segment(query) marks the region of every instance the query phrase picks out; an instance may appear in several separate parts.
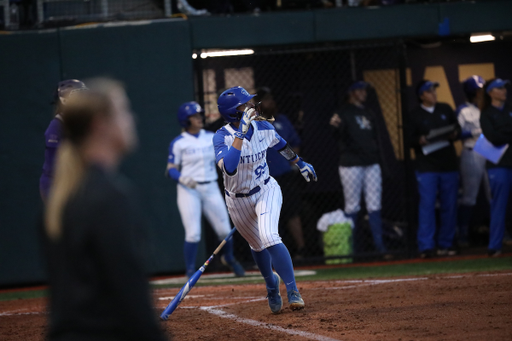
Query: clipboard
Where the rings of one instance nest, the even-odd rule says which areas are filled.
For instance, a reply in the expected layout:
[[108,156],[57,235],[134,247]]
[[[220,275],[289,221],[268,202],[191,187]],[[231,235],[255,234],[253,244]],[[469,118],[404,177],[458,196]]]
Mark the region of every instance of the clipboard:
[[506,144],[501,146],[496,146],[492,144],[489,140],[488,141],[482,133],[476,143],[473,149],[475,152],[481,155],[492,163],[497,164],[501,159],[504,154],[507,150],[510,144]]
[[449,125],[434,129],[431,129],[426,137],[426,138],[429,142],[433,142],[441,140],[445,140],[449,138],[449,137],[456,129],[457,128],[455,124],[450,124],[452,125]]

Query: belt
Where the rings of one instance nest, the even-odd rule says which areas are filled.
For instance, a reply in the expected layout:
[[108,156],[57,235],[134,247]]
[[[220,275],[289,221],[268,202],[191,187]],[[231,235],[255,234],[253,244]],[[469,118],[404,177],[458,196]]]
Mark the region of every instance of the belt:
[[210,181],[196,182],[196,183],[201,185],[206,184],[213,182],[213,181],[214,180]]
[[[232,193],[235,197],[239,198],[244,197],[248,197],[253,195],[257,193],[261,190],[261,188],[260,186],[256,186],[247,193]],[[270,177],[263,181],[265,186],[269,181],[270,179]],[[225,190],[225,192],[227,196],[231,196],[227,190]]]

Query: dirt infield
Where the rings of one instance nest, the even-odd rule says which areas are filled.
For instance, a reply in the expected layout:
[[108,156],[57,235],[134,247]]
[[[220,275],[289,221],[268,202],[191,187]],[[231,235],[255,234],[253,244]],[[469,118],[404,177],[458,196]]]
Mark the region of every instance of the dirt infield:
[[[497,272],[423,277],[398,278],[379,280],[354,280],[299,282],[299,287],[306,303],[306,309],[295,313],[285,307],[280,315],[271,315],[266,302],[264,285],[237,285],[194,288],[189,296],[162,326],[174,340],[212,340],[216,341],[229,340],[317,340],[321,341],[338,340],[487,340],[512,340],[512,272]],[[47,317],[44,298],[0,302],[0,341],[18,340],[31,341],[44,339]],[[158,289],[154,291],[156,305],[159,313],[179,289]]]

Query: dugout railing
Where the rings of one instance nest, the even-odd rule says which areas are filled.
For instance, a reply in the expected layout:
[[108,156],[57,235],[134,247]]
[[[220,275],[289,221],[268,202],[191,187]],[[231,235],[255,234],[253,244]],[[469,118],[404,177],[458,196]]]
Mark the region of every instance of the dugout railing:
[[[385,254],[376,250],[371,233],[363,193],[361,197],[361,208],[356,229],[351,230],[338,226],[339,231],[320,232],[317,228],[319,220],[327,213],[344,208],[344,197],[338,171],[339,152],[329,124],[330,117],[339,110],[345,100],[346,90],[353,80],[362,80],[369,83],[367,106],[374,115],[377,129],[382,173],[382,223],[383,237],[387,252],[395,258],[407,257],[415,253],[415,227],[411,204],[410,163],[404,139],[402,112],[407,102],[404,97],[406,76],[405,46],[402,41],[381,41],[376,43],[354,44],[327,44],[271,48],[251,47],[235,52],[245,54],[225,57],[210,57],[212,50],[194,50],[197,100],[205,107],[206,120],[212,130],[218,129],[223,123],[217,111],[216,99],[221,91],[232,86],[242,86],[252,93],[263,87],[269,87],[278,108],[278,112],[286,116],[300,137],[300,155],[314,166],[320,180],[316,183],[307,183],[299,176],[294,184],[299,190],[291,192],[300,198],[289,198],[284,192],[284,201],[280,224],[280,232],[296,263],[335,263],[382,259]],[[293,231],[288,228],[287,220],[297,211],[300,218],[305,247],[300,249]],[[248,246],[238,235],[237,256],[243,261],[252,262]],[[295,208],[286,207],[286,200],[293,201]]]

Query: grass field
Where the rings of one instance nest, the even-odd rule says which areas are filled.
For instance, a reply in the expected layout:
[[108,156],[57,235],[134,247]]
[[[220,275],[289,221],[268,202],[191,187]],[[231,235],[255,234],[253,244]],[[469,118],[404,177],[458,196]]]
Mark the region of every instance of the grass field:
[[[388,278],[404,276],[420,276],[452,273],[453,274],[459,273],[482,272],[508,270],[512,270],[512,255],[503,255],[502,257],[496,258],[489,258],[485,256],[471,256],[451,258],[448,260],[445,258],[429,260],[419,260],[417,259],[393,262],[343,265],[335,266],[306,267],[300,268],[305,270],[314,269],[315,274],[298,277],[296,281],[314,281],[360,279],[383,278]],[[0,290],[0,301],[44,297],[47,291],[41,287],[30,288]],[[224,280],[219,280],[214,283],[202,283],[200,279],[196,286],[226,285],[233,284],[229,277]],[[246,280],[237,279],[237,284],[250,284],[261,283],[264,281],[259,277],[248,277]],[[176,288],[181,287],[184,283],[179,283],[160,285],[153,285],[154,288]]]

